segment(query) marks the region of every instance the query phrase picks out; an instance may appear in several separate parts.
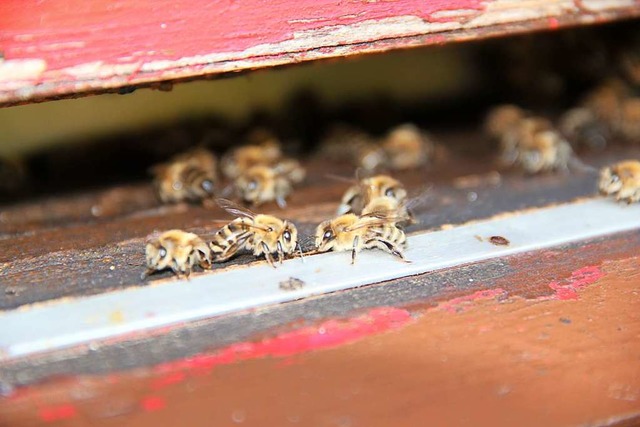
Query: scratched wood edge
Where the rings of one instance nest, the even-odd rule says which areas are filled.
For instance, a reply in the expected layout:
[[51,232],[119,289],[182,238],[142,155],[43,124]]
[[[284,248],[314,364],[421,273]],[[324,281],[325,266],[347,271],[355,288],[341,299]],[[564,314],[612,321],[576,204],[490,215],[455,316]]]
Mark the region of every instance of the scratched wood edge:
[[[339,34],[326,33],[325,26],[307,32],[301,41],[293,40],[256,46],[239,52],[218,52],[173,60],[148,61],[143,64],[104,64],[83,75],[70,79],[71,69],[45,71],[46,65],[36,60],[6,60],[0,63],[0,107],[113,92],[127,93],[136,88],[150,87],[170,91],[171,84],[206,78],[214,78],[264,68],[363,54],[379,53],[391,50],[443,44],[547,30],[551,30],[589,24],[598,24],[640,17],[640,2],[622,2],[625,6],[613,7],[606,1],[600,10],[579,8],[569,11],[556,5],[548,8],[529,9],[505,5],[500,8],[472,14],[467,11],[450,11],[451,21],[415,24],[416,17],[406,16],[354,24],[340,28]],[[363,34],[369,31],[375,33],[369,41],[340,42],[345,33]],[[414,27],[412,35],[398,35],[398,23],[402,24],[403,20]],[[76,69],[84,64],[79,64],[70,68]]]

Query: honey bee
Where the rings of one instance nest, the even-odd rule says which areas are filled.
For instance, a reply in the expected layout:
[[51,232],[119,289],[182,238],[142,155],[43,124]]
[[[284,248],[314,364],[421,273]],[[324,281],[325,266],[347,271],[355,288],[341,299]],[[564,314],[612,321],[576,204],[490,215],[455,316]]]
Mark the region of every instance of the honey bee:
[[214,194],[217,177],[217,167],[215,155],[204,149],[198,148],[174,157],[168,163],[155,166],[152,170],[154,177],[154,185],[161,201],[167,203],[185,201],[197,201],[211,198]]
[[320,154],[334,161],[348,160],[356,166],[368,171],[378,170],[387,164],[387,157],[383,148],[368,134],[358,129],[345,124],[337,124],[331,128],[321,144]]
[[599,184],[599,190],[601,194],[615,196],[616,201],[624,201],[628,203],[636,202],[640,201],[640,161],[634,160],[628,160],[620,162],[608,167],[605,167],[601,170]]
[[519,163],[523,170],[528,173],[533,174],[549,171],[564,170],[568,170],[569,162],[572,158],[573,152],[569,143],[555,130],[546,130],[535,134],[529,144],[521,144],[519,148]]
[[262,165],[269,166],[278,162],[283,156],[280,144],[275,138],[262,139],[261,143],[241,146],[224,155],[221,162],[221,170],[225,177],[230,180],[234,180],[254,166]]
[[359,179],[357,183],[348,188],[343,196],[337,212],[338,215],[349,213],[361,214],[363,209],[372,199],[383,196],[391,197],[395,199],[399,202],[405,201],[408,193],[401,182],[387,175],[375,175],[375,176]]
[[357,254],[364,249],[380,249],[393,255],[406,262],[403,251],[406,245],[406,236],[403,230],[396,225],[396,218],[379,217],[375,214],[359,216],[351,213],[339,216],[333,219],[324,221],[317,227],[315,235],[316,252],[341,251],[351,251],[351,264],[355,263]]
[[294,224],[270,215],[256,214],[247,209],[241,207],[226,199],[219,199],[218,204],[229,213],[237,217],[217,232],[209,244],[214,262],[224,262],[243,250],[251,251],[255,257],[264,256],[271,266],[275,267],[273,256],[277,255],[278,261],[282,263],[285,256],[293,253],[297,250],[301,252],[297,239],[297,230]]
[[297,160],[290,159],[286,159],[274,166],[259,165],[253,166],[238,176],[234,183],[236,192],[243,201],[252,205],[257,206],[266,202],[275,201],[282,208],[286,207],[286,197],[291,193],[294,184],[301,182],[305,176],[305,171]]
[[620,122],[622,113],[621,108],[621,102],[629,96],[630,91],[627,85],[622,80],[613,79],[604,82],[589,92],[585,98],[581,103],[582,106],[592,111],[599,120],[610,128],[615,130]]
[[580,147],[583,146],[592,149],[604,149],[611,136],[610,128],[600,121],[592,110],[584,107],[576,107],[570,109],[562,115],[559,121],[558,127],[561,133],[576,146]]
[[413,169],[422,166],[429,161],[433,154],[435,147],[432,139],[428,134],[412,124],[404,124],[391,129],[382,141],[381,145],[386,155],[386,165],[392,170],[402,170]]
[[526,112],[521,108],[512,104],[505,104],[494,107],[490,110],[485,119],[484,129],[487,134],[494,139],[499,140],[511,129],[527,116]]
[[[370,200],[363,209],[361,215],[365,217],[368,216],[372,217],[385,218],[396,225],[401,226],[407,223],[415,223],[414,217],[408,208],[408,204],[406,200],[400,201],[394,197],[384,196],[379,196]],[[409,202],[416,202],[417,199],[413,199]]]
[[145,250],[147,269],[141,276],[143,279],[154,272],[166,269],[170,269],[179,277],[183,274],[188,278],[194,265],[198,265],[204,269],[210,268],[211,264],[210,250],[206,243],[199,237],[195,234],[179,230],[170,230],[149,241],[146,246]]
[[631,97],[621,102],[621,110],[620,121],[618,126],[618,130],[622,137],[630,141],[636,142],[640,142],[640,97]]
[[[574,160],[573,151],[570,145],[558,131],[554,129],[548,120],[538,117],[530,117],[522,120],[504,135],[502,141],[502,160],[505,164],[518,166],[528,173],[533,174],[550,171],[567,170],[570,162]],[[573,162],[577,167],[579,163],[577,160]]]

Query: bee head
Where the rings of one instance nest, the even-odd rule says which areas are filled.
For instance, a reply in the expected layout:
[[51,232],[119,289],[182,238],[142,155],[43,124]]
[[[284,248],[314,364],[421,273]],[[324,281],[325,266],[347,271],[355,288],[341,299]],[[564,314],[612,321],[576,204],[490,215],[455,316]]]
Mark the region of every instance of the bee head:
[[169,257],[167,249],[158,241],[152,241],[147,244],[145,251],[147,267],[155,269],[160,270],[166,267],[169,263]]
[[600,178],[599,184],[599,188],[601,192],[606,194],[615,193],[619,191],[622,187],[622,180],[619,174],[610,168],[605,168],[602,172]]
[[261,200],[261,196],[265,191],[265,190],[268,185],[270,177],[270,170],[261,166],[250,168],[247,172],[239,177],[236,182],[236,187],[240,196],[245,202],[252,203],[256,203]]
[[285,220],[283,230],[278,240],[285,254],[289,254],[294,252],[296,248],[297,244],[297,228],[291,223]]
[[203,192],[208,195],[213,195],[214,193],[215,186],[213,178],[207,177],[200,182],[200,187]]
[[323,222],[317,227],[315,235],[315,243],[316,249],[320,252],[324,252],[328,251],[332,249],[335,238],[335,231],[334,231],[330,220],[328,220]]

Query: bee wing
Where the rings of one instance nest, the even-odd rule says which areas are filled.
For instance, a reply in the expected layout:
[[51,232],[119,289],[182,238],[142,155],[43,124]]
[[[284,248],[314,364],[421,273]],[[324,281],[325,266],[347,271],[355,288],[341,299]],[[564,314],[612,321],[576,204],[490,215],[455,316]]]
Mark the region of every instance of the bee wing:
[[[363,220],[359,221],[351,226],[344,228],[348,232],[358,230],[364,228],[375,226],[381,226],[387,224],[394,221],[394,218],[388,217],[382,218],[378,218],[370,214],[362,217]],[[395,220],[399,221],[400,219]]]
[[404,207],[408,210],[413,210],[421,207],[427,204],[429,201],[434,199],[434,195],[429,192],[434,186],[430,185],[422,189],[418,195],[414,197],[412,197],[404,203]]
[[221,198],[217,198],[216,202],[220,207],[232,215],[238,217],[244,217],[252,219],[257,215],[250,210],[239,205],[227,199]]
[[355,184],[356,182],[357,181],[352,178],[350,178],[339,175],[333,174],[325,174],[325,178],[326,177],[333,180],[351,184]]

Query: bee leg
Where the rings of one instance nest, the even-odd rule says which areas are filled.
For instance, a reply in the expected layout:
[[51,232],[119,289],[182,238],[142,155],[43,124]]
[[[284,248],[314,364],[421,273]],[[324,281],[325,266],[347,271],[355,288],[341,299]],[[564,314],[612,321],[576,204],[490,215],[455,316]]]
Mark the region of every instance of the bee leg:
[[152,274],[155,270],[151,268],[147,268],[142,274],[141,272],[140,278],[141,280],[145,280],[148,276]]
[[276,268],[273,258],[267,245],[265,244],[267,243],[262,242],[262,247],[265,257],[265,258],[268,262],[273,268]]
[[352,255],[352,259],[351,263],[352,265],[355,264],[356,259],[357,251],[359,240],[359,236],[356,236],[353,241]]
[[278,262],[281,264],[283,264],[284,257],[284,253],[282,245],[280,241],[278,241],[277,244],[277,248]]
[[407,263],[411,263],[411,261],[407,260],[404,256],[404,255],[401,251],[401,249],[391,242],[383,240],[379,240],[386,246],[388,252],[395,256],[400,258],[403,261]]
[[284,209],[287,207],[287,203],[285,198],[281,197],[277,197],[276,200],[276,202],[279,208]]

